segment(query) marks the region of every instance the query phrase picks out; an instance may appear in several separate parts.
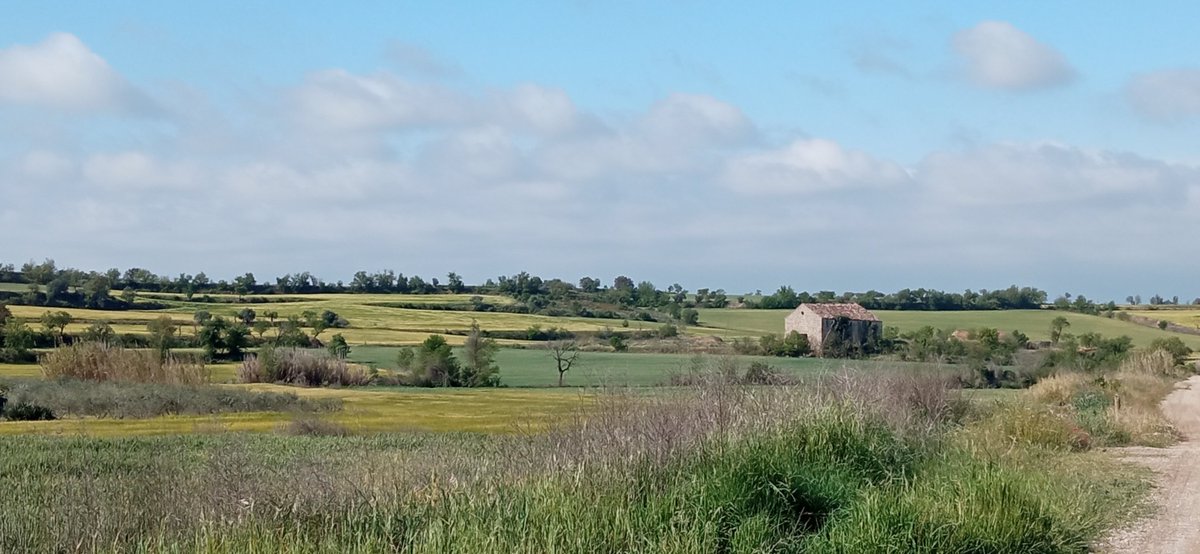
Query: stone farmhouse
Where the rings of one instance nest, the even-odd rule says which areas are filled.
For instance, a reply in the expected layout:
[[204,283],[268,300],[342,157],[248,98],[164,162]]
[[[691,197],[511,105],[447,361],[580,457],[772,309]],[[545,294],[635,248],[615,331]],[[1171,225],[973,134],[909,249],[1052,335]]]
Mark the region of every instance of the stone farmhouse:
[[[861,349],[874,339],[878,339],[882,333],[882,322],[870,311],[857,304],[849,303],[805,303],[798,306],[785,320],[785,335],[793,331],[807,336],[812,352],[823,356],[823,348],[832,333],[836,333],[850,345]],[[840,319],[843,325],[838,326]]]

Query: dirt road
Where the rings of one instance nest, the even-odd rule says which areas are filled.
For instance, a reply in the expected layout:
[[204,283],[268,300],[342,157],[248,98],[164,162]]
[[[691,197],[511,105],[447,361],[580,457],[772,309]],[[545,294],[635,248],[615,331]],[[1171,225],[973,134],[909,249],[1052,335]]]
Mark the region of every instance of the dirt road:
[[1163,401],[1162,410],[1185,438],[1181,443],[1166,449],[1137,447],[1122,449],[1122,457],[1149,467],[1157,473],[1157,487],[1152,497],[1159,510],[1154,515],[1130,528],[1116,532],[1101,551],[1111,553],[1166,554],[1200,553],[1200,376],[1194,376],[1183,383]]

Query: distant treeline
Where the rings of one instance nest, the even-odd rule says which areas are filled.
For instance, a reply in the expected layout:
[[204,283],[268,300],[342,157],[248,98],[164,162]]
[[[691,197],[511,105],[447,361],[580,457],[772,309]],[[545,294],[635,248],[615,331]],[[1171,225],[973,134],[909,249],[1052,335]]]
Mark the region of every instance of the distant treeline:
[[[158,275],[144,268],[112,269],[101,272],[58,267],[52,258],[39,263],[30,261],[18,268],[13,264],[0,264],[0,282],[28,283],[27,291],[0,291],[0,302],[53,306],[71,306],[116,309],[152,309],[160,299],[138,295],[142,292],[174,293],[194,302],[267,302],[274,299],[251,295],[333,293],[415,294],[443,293],[509,296],[517,301],[517,305],[499,306],[477,297],[466,303],[436,308],[475,311],[505,311],[540,314],[696,323],[696,308],[740,307],[766,309],[790,309],[804,303],[853,302],[873,310],[920,310],[935,311],[1033,309],[1045,306],[1091,314],[1115,309],[1115,303],[1098,304],[1082,296],[1062,295],[1049,304],[1047,293],[1036,288],[1011,286],[1007,289],[951,292],[920,288],[887,293],[876,291],[836,293],[832,291],[798,292],[784,285],[771,295],[730,296],[722,289],[701,288],[691,292],[676,283],[661,290],[650,281],[637,281],[623,274],[607,284],[594,277],[584,277],[573,283],[556,278],[545,279],[527,272],[488,279],[480,285],[468,285],[453,271],[443,280],[391,271],[357,271],[348,283],[326,281],[308,272],[290,273],[262,282],[251,272],[231,279],[212,280],[205,274]],[[1178,297],[1168,300],[1156,295],[1150,301],[1156,304],[1178,303]],[[210,295],[238,295],[236,299]],[[1139,295],[1127,298],[1134,304]]]
[[872,290],[865,292],[846,292],[839,295],[831,291],[822,291],[815,294],[795,291],[790,286],[783,286],[773,294],[764,296],[758,300],[746,302],[746,307],[765,309],[792,309],[803,303],[825,303],[834,302],[857,303],[868,309],[885,310],[935,311],[1037,309],[1047,302],[1047,292],[1029,287],[1018,287],[1014,285],[1006,289],[993,291],[983,290],[978,291],[948,292],[931,289],[904,289],[890,294]]

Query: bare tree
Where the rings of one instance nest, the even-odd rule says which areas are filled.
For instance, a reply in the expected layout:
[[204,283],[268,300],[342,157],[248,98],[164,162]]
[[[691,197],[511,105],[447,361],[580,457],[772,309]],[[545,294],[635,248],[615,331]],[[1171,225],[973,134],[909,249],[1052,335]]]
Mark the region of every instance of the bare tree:
[[563,387],[564,374],[578,361],[580,353],[577,345],[575,341],[552,341],[548,347],[552,357],[556,363],[558,374],[558,386]]

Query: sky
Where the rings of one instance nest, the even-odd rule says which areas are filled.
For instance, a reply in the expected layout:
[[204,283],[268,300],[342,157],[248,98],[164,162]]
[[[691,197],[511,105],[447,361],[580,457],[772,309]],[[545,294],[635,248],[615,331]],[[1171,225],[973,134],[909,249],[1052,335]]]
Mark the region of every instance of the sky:
[[1200,59],[1200,2],[987,2],[461,2],[42,2],[6,5],[0,40],[0,263],[55,258],[60,265],[91,269],[143,267],[162,274],[205,272],[220,279],[251,270],[262,282],[288,272],[310,271],[332,281],[383,268],[433,278],[455,270],[470,283],[526,271],[549,278],[614,277],[750,293],[787,284],[799,290],[995,289],[1015,284],[1121,301],[1129,294],[1200,297]]

